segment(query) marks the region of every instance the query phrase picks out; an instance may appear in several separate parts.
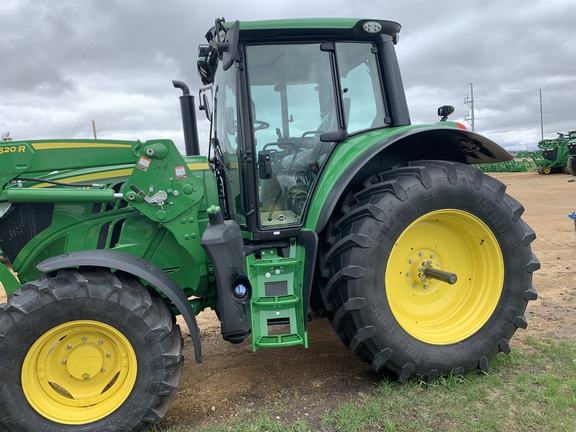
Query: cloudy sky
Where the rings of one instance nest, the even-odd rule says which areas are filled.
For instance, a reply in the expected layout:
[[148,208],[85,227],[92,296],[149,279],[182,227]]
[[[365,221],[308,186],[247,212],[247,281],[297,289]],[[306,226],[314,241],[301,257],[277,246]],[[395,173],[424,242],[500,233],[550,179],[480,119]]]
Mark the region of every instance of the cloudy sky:
[[[171,86],[171,79],[185,80],[195,95],[201,85],[196,69],[197,45],[205,42],[203,36],[217,17],[225,17],[227,21],[307,17],[357,17],[395,20],[403,26],[397,48],[413,123],[437,122],[436,110],[439,105],[452,104],[456,109],[452,119],[465,120],[471,108],[463,102],[471,96],[472,84],[475,103],[475,130],[498,142],[509,150],[534,149],[541,136],[540,90],[543,102],[544,137],[555,137],[556,133],[576,129],[576,0],[471,0],[467,2],[418,0],[393,1],[387,0],[230,0],[210,1],[176,0],[0,0],[0,133],[9,130],[13,139],[70,138],[92,138],[92,120],[101,139],[134,139],[171,138],[183,149],[178,97],[182,93]],[[205,148],[207,141],[207,123],[199,113],[201,140]]]

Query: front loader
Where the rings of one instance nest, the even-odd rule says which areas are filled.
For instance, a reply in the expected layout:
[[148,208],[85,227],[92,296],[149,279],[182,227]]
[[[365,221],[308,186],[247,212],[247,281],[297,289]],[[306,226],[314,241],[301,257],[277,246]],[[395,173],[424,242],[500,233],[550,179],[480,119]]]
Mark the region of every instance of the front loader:
[[211,125],[209,156],[200,156],[193,99],[186,85],[179,82],[187,155],[182,156],[171,141],[40,140],[11,142],[0,149],[0,246],[12,264],[15,275],[1,265],[0,278],[9,299],[0,308],[0,431],[136,431],[163,419],[183,374],[182,337],[174,316],[181,315],[189,329],[197,362],[202,362],[201,338],[195,316],[207,307],[216,310],[224,340],[236,344],[250,343],[253,350],[308,345],[307,325],[312,316],[325,317],[351,352],[378,372],[402,381],[418,375],[432,383],[440,375],[486,368],[498,352],[510,353],[510,340],[517,328],[526,328],[526,304],[537,297],[531,274],[540,267],[529,246],[536,235],[521,218],[523,206],[505,192],[506,186],[470,165],[511,160],[508,153],[492,141],[446,119],[453,108],[440,107],[441,122],[412,126],[395,52],[400,25],[390,21],[345,18],[224,23],[220,18],[206,35],[207,44],[199,47],[198,70],[204,86],[199,99]]

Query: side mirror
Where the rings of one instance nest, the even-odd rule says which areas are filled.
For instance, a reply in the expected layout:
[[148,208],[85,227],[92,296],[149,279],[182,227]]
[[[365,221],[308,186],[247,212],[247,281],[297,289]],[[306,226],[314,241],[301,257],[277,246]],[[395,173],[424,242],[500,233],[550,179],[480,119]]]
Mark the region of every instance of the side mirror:
[[204,85],[212,84],[214,80],[215,72],[215,67],[218,59],[218,55],[217,50],[213,49],[210,45],[199,45],[198,50],[197,69],[202,81]]
[[450,116],[454,111],[454,107],[449,105],[444,105],[438,108],[438,116],[442,117],[440,121],[446,121],[449,115]]
[[228,29],[226,33],[226,37],[224,43],[219,45],[218,49],[222,51],[222,66],[224,71],[228,70],[234,63],[238,57],[238,44],[240,24],[238,20]]
[[206,93],[206,90],[210,89],[211,91],[212,87],[206,87],[208,88],[203,88],[199,90],[199,101],[200,99],[199,106],[198,105],[199,110],[204,111],[207,119],[212,122],[212,112],[210,104],[208,97]]

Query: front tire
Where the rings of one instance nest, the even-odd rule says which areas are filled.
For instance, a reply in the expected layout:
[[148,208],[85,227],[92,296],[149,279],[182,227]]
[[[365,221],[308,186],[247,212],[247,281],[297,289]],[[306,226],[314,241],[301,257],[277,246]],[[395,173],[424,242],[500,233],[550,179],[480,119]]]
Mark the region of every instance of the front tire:
[[[341,339],[357,357],[369,363],[375,371],[391,373],[401,382],[413,375],[426,376],[431,382],[441,374],[461,373],[476,368],[487,370],[488,363],[499,351],[510,352],[509,341],[518,327],[526,328],[527,324],[524,314],[528,301],[538,297],[532,285],[532,272],[540,267],[529,246],[536,235],[520,218],[524,208],[506,193],[502,183],[469,166],[453,162],[421,161],[370,178],[359,192],[349,194],[339,214],[332,220],[327,239],[330,248],[322,256],[324,273],[329,279],[322,292],[332,325]],[[426,267],[456,274],[458,279],[454,285],[426,276]]]
[[0,309],[0,428],[11,431],[140,431],[161,419],[167,410],[180,380],[183,363],[181,334],[167,306],[159,296],[151,296],[147,288],[135,279],[120,276],[101,270],[64,270],[55,275],[43,276],[40,280],[23,285]]

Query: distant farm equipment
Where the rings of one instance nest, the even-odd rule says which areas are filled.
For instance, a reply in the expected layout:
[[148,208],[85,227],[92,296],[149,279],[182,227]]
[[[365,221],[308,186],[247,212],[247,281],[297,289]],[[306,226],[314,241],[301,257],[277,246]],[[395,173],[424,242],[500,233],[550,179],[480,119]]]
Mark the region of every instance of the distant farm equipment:
[[544,164],[546,160],[544,158],[541,150],[531,151],[518,152],[512,160],[502,162],[481,164],[477,166],[485,172],[529,172],[538,170],[538,168]]
[[538,144],[539,150],[518,152],[512,160],[502,162],[482,164],[478,165],[484,172],[525,172],[536,171],[540,174],[563,173],[567,173],[576,176],[576,131],[569,131],[567,134],[559,133],[557,138],[551,139],[543,139]]

